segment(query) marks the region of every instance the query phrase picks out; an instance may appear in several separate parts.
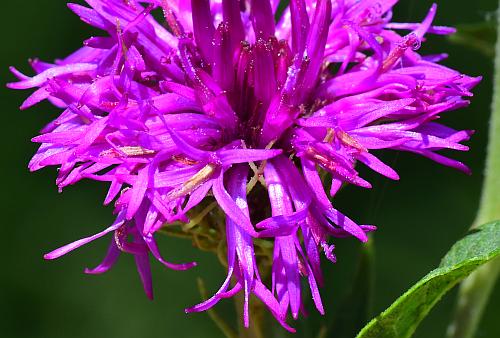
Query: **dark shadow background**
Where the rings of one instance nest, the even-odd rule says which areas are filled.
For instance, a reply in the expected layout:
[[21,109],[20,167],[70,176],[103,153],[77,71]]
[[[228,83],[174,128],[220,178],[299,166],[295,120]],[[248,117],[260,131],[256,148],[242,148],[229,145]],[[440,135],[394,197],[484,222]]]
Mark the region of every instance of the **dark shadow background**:
[[[123,255],[113,270],[103,276],[87,276],[82,273],[83,267],[97,264],[105,252],[108,240],[100,240],[54,262],[47,262],[42,259],[42,254],[69,242],[94,233],[112,221],[111,209],[102,207],[106,186],[88,181],[58,193],[54,184],[55,168],[29,174],[27,164],[36,147],[30,140],[44,124],[58,115],[57,109],[45,103],[22,113],[17,108],[29,93],[6,90],[5,83],[14,80],[6,67],[13,65],[29,73],[27,59],[35,56],[47,61],[64,56],[80,46],[82,40],[94,33],[67,9],[63,0],[28,0],[2,2],[0,70],[1,78],[0,94],[3,118],[1,137],[1,176],[3,180],[0,196],[2,226],[0,294],[0,333],[2,337],[50,338],[107,337],[111,338],[214,337],[222,336],[206,314],[185,315],[183,309],[200,301],[195,277],[202,276],[210,291],[214,291],[226,275],[214,256],[191,249],[191,243],[180,240],[161,239],[162,251],[173,261],[199,261],[199,267],[187,272],[172,272],[153,262],[155,301],[151,302],[144,295],[131,257]],[[455,241],[465,234],[474,217],[479,198],[483,172],[492,81],[492,60],[472,50],[449,44],[445,38],[435,36],[423,47],[423,51],[448,52],[451,56],[445,63],[468,74],[484,76],[484,80],[476,89],[472,105],[466,109],[445,114],[445,123],[458,129],[475,129],[477,133],[470,143],[472,151],[453,155],[469,164],[475,174],[470,177],[417,156],[401,153],[388,153],[383,156],[400,172],[401,182],[395,182],[367,173],[367,177],[375,186],[369,191],[348,187],[337,196],[337,206],[362,224],[377,224],[379,228],[374,239],[376,246],[376,275],[374,313],[379,313],[415,282],[438,264],[440,259]],[[337,265],[325,264],[326,284],[322,291],[328,315],[334,315],[343,296],[347,293],[358,255],[358,244],[350,240],[337,240]],[[436,23],[442,25],[454,25],[481,21],[491,15],[496,5],[496,0],[441,0]],[[443,337],[454,304],[455,289],[429,315],[417,332],[416,337],[434,338]],[[476,337],[489,338],[500,337],[499,315],[500,290],[497,286]],[[424,17],[432,1],[426,0],[401,0],[394,13],[397,21],[418,21]],[[227,301],[218,308],[224,313],[235,316],[231,302]],[[301,331],[300,338],[308,330],[296,325]]]

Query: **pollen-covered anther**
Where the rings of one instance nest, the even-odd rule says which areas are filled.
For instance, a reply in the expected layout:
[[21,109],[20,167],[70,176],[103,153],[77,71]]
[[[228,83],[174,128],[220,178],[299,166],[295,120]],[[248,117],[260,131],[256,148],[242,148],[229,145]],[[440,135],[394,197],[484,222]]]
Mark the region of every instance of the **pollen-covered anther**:
[[349,146],[358,150],[362,152],[368,152],[368,150],[357,140],[342,130],[338,129],[338,130],[334,131],[334,134],[337,138],[340,141],[345,145]]
[[370,184],[358,176],[358,172],[351,167],[347,167],[345,163],[339,162],[332,154],[328,154],[326,150],[316,147],[312,145],[309,145],[304,152],[304,156],[308,158],[320,166],[327,171],[340,178],[344,181],[354,184],[367,188],[371,188]]
[[337,164],[319,151],[319,150],[311,146],[310,146],[306,148],[305,154],[306,156],[311,159],[318,164],[326,169],[326,170],[335,172],[337,168]]
[[172,160],[173,160],[180,163],[187,165],[194,165],[198,163],[198,161],[188,158],[182,155],[174,155],[173,157],[172,155]]
[[134,10],[136,10],[136,6],[132,3],[131,2],[130,0],[123,0],[124,4]]
[[124,157],[129,157],[138,156],[151,155],[156,153],[154,150],[146,149],[142,147],[138,146],[126,146],[124,147],[114,148],[107,150],[103,151],[98,155],[101,157],[109,157],[113,158]]
[[404,54],[408,48],[412,47],[412,50],[416,50],[420,48],[421,42],[417,35],[413,33],[410,33],[401,40],[394,48],[383,62],[382,67],[382,72],[386,72],[392,68],[396,63]]
[[127,55],[128,49],[124,41],[123,36],[123,31],[121,27],[121,24],[118,18],[116,18],[116,29],[117,37],[120,42],[122,55],[125,60],[127,59]]
[[304,260],[299,255],[298,260],[298,269],[301,276],[306,277],[309,275],[309,274],[306,267]]
[[103,101],[105,102],[101,102],[100,105],[101,108],[106,111],[110,111],[118,106],[118,102]]
[[[263,160],[261,163],[258,168],[254,162],[249,162],[249,165],[254,174],[247,184],[247,194],[251,192],[255,186],[257,182],[260,182],[262,186],[266,189],[267,189],[267,185],[263,176],[264,171],[267,161]],[[265,148],[267,150],[272,149],[276,141],[272,140]],[[244,141],[242,142],[245,149],[248,149]]]
[[169,201],[173,200],[186,195],[192,192],[196,189],[201,185],[209,180],[214,174],[217,170],[217,166],[212,163],[208,163],[210,164],[205,165],[201,170],[186,181],[179,187],[170,191],[166,196],[166,200]]
[[329,245],[326,241],[322,241],[321,244],[320,244],[324,252],[327,259],[335,263],[337,259],[336,260],[336,255],[334,254],[335,246],[333,245]]
[[163,13],[168,25],[172,31],[173,34],[177,37],[184,35],[184,31],[182,26],[179,22],[174,12],[169,3],[170,2],[166,0],[162,0],[161,2],[161,6],[163,11]]
[[335,136],[335,132],[333,128],[329,128],[328,127],[327,132],[323,140],[324,143],[331,143],[333,140]]
[[123,243],[126,242],[128,234],[126,227],[126,225],[125,224],[120,227],[114,232],[114,238],[116,245],[120,251],[125,251],[124,246],[123,248]]

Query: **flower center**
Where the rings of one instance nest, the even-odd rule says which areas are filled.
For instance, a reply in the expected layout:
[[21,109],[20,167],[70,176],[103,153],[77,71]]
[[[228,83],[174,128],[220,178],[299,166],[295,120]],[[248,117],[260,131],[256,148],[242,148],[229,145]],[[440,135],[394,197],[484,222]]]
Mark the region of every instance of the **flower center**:
[[[233,74],[228,74],[232,78],[224,83],[229,102],[239,117],[242,125],[241,136],[251,147],[258,147],[266,116],[275,107],[271,107],[272,101],[281,99],[280,95],[287,78],[287,72],[293,61],[292,54],[287,42],[283,40],[279,41],[274,37],[267,40],[258,39],[254,45],[246,41],[241,42],[234,54],[233,63]],[[294,111],[299,109],[295,106]],[[215,69],[219,65],[214,65]]]

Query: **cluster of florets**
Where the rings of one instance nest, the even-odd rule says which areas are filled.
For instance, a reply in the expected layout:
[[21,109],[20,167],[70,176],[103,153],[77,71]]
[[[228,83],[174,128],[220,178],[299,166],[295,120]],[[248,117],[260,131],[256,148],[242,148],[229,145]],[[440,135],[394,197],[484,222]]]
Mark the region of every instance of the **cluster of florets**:
[[[468,150],[461,142],[469,139],[472,131],[456,131],[435,122],[441,113],[466,106],[470,90],[480,81],[438,64],[446,55],[421,56],[415,52],[427,33],[450,34],[454,29],[432,26],[437,6],[433,6],[421,24],[391,23],[391,11],[397,0],[292,0],[280,9],[278,0],[126,0],[86,0],[90,8],[75,4],[68,5],[84,22],[108,33],[85,41],[83,47],[66,58],[49,64],[35,59],[30,63],[37,74],[31,78],[11,69],[20,81],[8,85],[15,89],[38,88],[21,106],[22,110],[46,99],[64,111],[32,140],[42,144],[28,166],[32,170],[58,165],[57,185],[60,189],[86,178],[111,183],[104,203],[114,202],[117,219],[111,226],[96,235],[71,243],[44,256],[51,260],[109,233],[114,233],[105,261],[86,273],[102,273],[111,268],[122,251],[133,254],[148,297],[152,297],[149,254],[171,269],[183,270],[195,265],[168,263],[161,255],[154,236],[167,223],[188,221],[189,213],[207,198],[213,198],[225,215],[228,275],[214,297],[186,311],[200,311],[210,308],[221,299],[244,292],[244,323],[249,326],[248,301],[251,293],[262,300],[281,324],[290,330],[285,321],[289,313],[295,319],[303,309],[301,279],[307,280],[317,311],[324,313],[318,289],[323,283],[320,261],[321,253],[334,262],[332,238],[353,236],[364,242],[375,227],[357,224],[334,208],[331,199],[344,183],[370,188],[370,183],[359,176],[355,166],[358,161],[390,179],[398,179],[397,173],[373,154],[378,149],[391,149],[416,153],[466,172],[468,167],[437,152],[443,149]],[[263,281],[255,255],[254,243],[256,238],[267,238],[274,243],[270,281]],[[153,18],[152,10],[162,9],[168,29]],[[259,198],[249,200],[256,184],[261,185]],[[325,192],[323,173],[328,173],[329,192]]]

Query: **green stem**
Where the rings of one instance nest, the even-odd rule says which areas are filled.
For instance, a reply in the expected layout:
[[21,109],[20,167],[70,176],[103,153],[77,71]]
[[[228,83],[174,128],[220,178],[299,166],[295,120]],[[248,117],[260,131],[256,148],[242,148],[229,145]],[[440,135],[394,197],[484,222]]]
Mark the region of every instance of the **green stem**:
[[[217,326],[222,332],[226,338],[238,338],[237,334],[223,318],[213,309],[207,310],[208,315]],[[200,278],[198,278],[198,286],[203,300],[208,298],[208,294],[205,287],[203,280]]]
[[251,322],[248,328],[245,327],[243,321],[244,295],[241,291],[235,298],[235,303],[237,314],[237,319],[239,322],[239,338],[264,338],[265,336],[263,331],[264,329],[264,322],[265,318],[264,308],[263,304],[259,301],[255,301],[255,299],[250,299],[249,310],[251,317]]
[[[496,259],[478,269],[465,280],[461,285],[458,297],[458,302],[454,320],[448,329],[448,338],[472,338],[476,331],[483,312],[496,281],[500,270],[500,259]],[[485,177],[479,210],[472,228],[491,221],[500,219],[500,104],[500,38],[497,37],[495,64],[494,89],[490,125],[489,142],[486,163]],[[500,0],[499,2],[497,36],[500,37]]]

